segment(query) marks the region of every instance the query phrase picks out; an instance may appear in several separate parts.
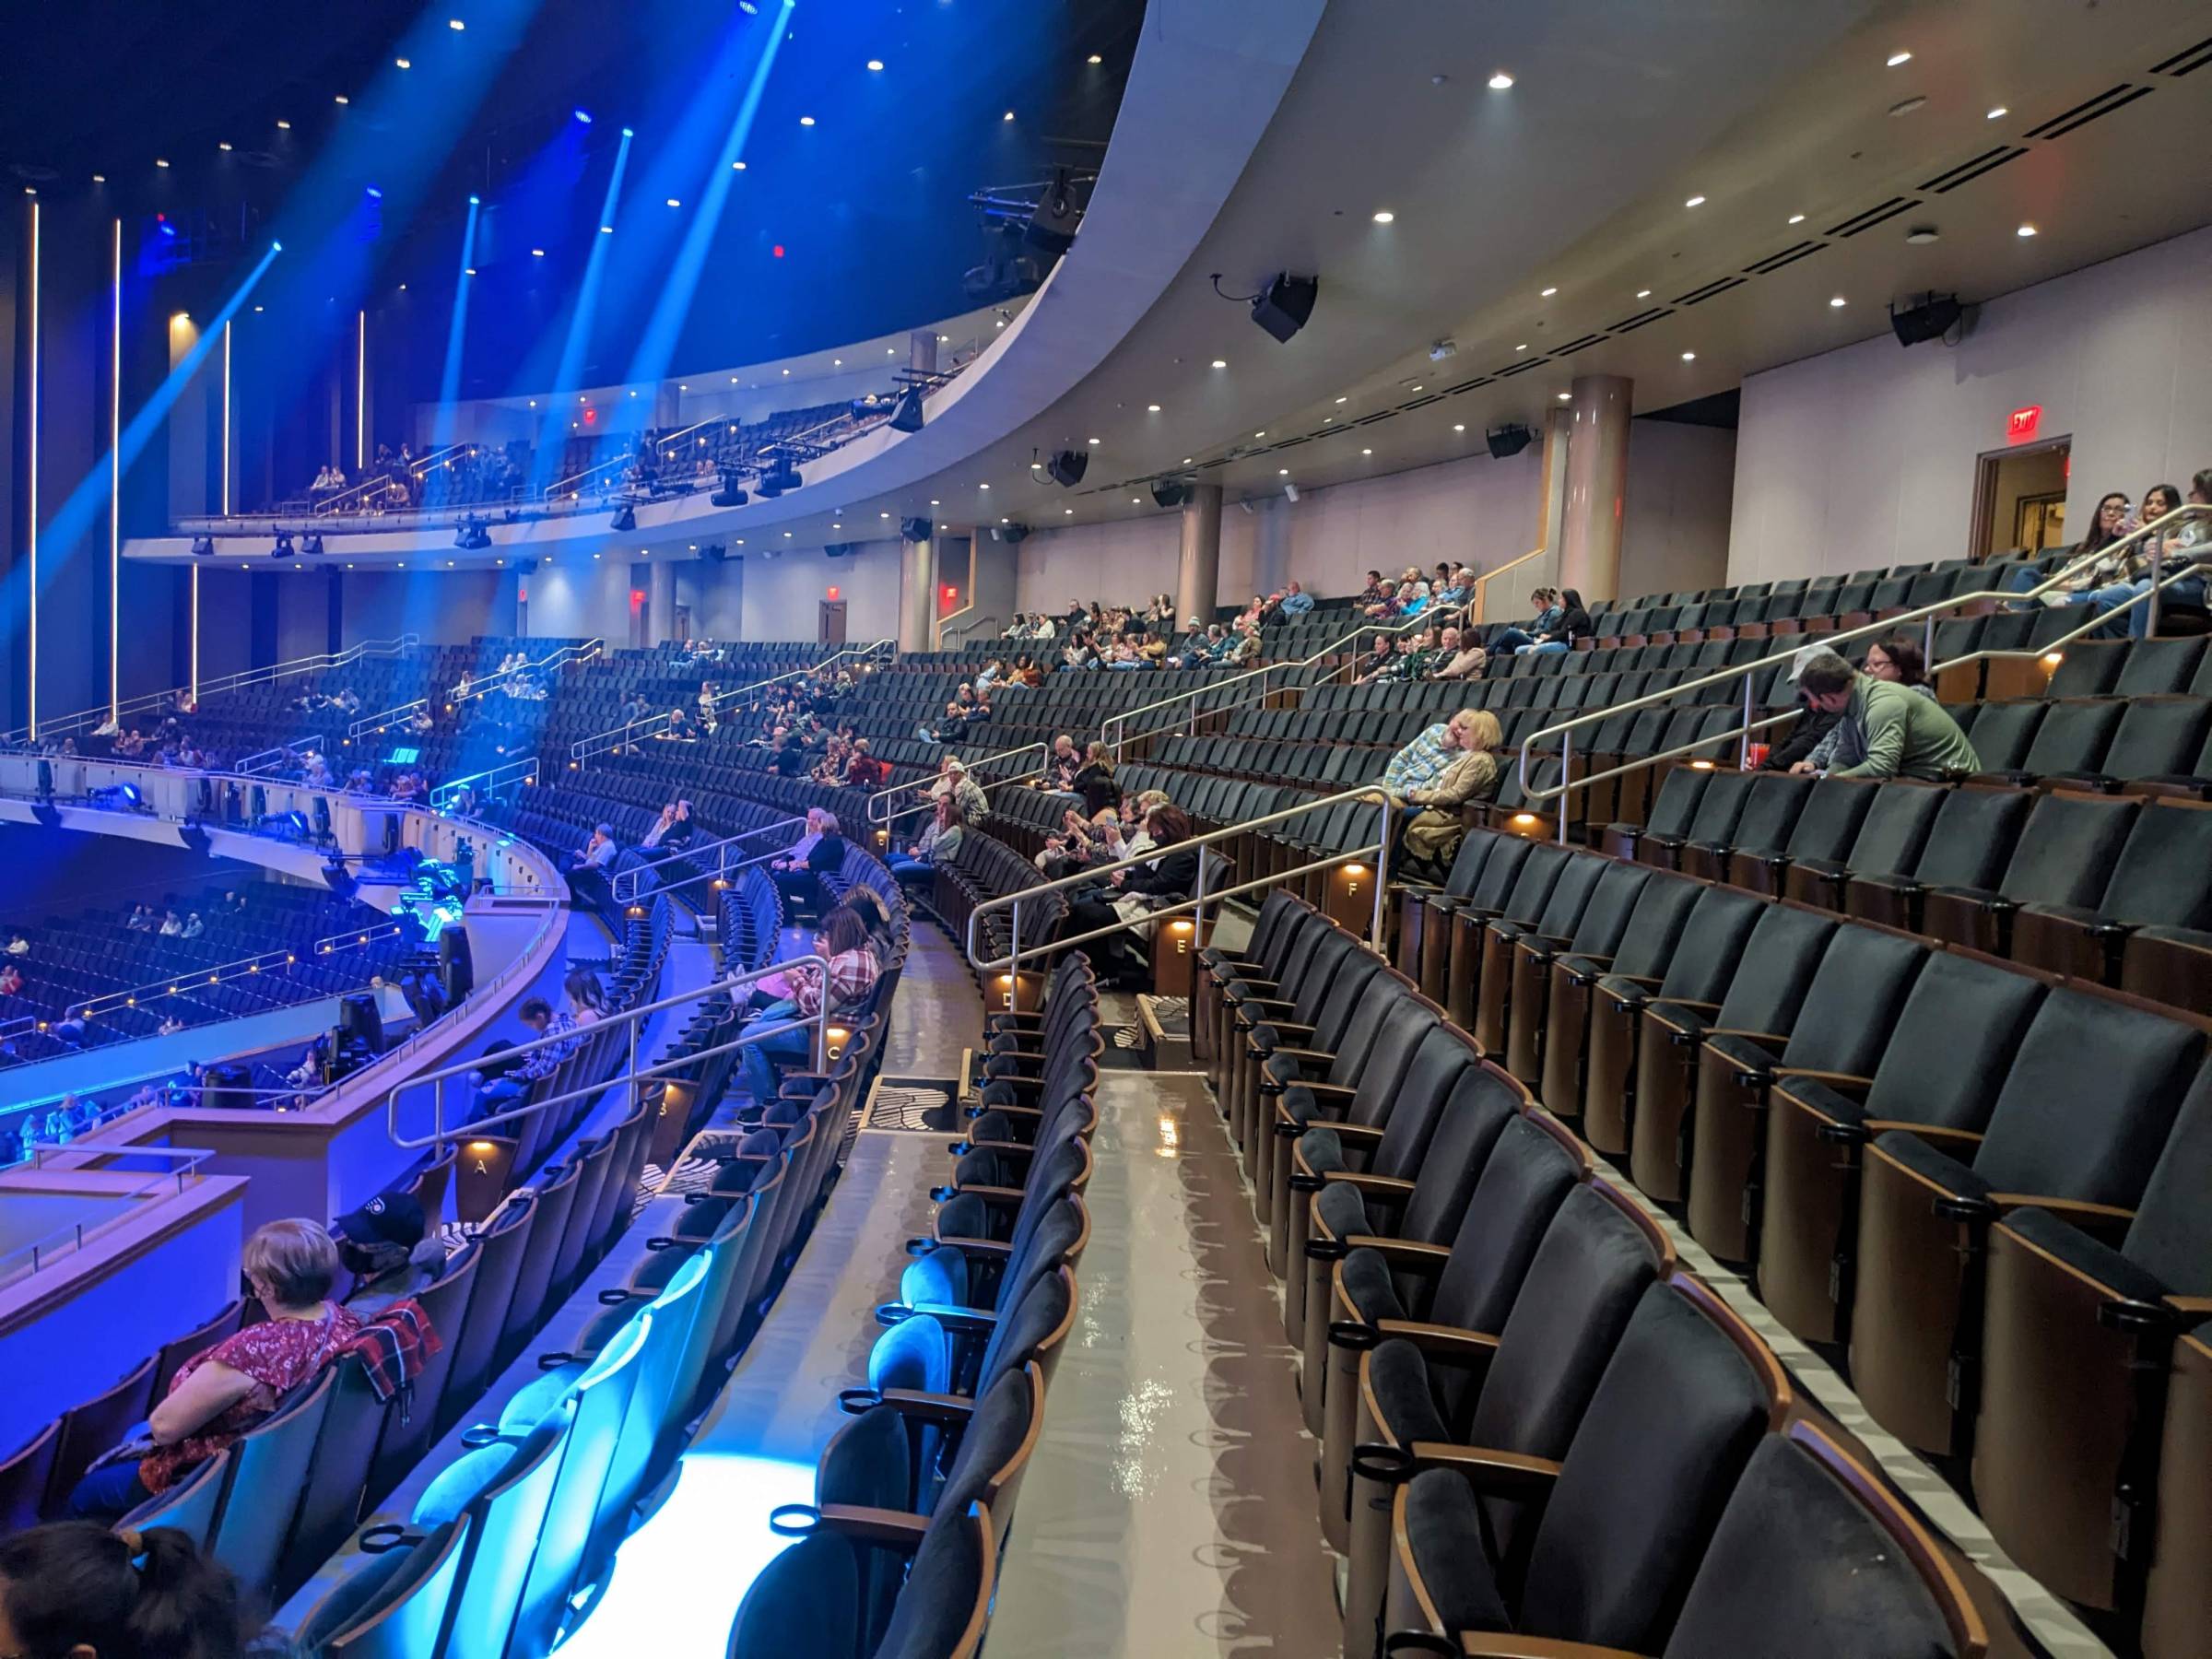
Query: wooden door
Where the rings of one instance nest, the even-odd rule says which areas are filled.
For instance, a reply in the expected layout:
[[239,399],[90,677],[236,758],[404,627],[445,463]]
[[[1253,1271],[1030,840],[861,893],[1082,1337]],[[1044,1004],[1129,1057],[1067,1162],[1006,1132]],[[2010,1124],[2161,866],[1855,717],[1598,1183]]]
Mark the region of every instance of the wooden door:
[[841,600],[825,600],[818,603],[819,618],[818,641],[826,644],[843,645],[847,639],[847,602]]

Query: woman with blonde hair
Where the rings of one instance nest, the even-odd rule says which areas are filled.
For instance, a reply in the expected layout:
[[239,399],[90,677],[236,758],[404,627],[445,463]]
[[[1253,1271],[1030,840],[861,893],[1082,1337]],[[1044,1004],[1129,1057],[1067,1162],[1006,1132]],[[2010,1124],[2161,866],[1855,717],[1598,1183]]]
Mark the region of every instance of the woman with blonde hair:
[[1464,709],[1451,718],[1443,740],[1447,757],[1443,769],[1431,782],[1406,788],[1402,799],[1417,809],[1406,823],[1402,843],[1406,858],[1416,873],[1433,874],[1440,881],[1455,855],[1465,830],[1460,808],[1468,802],[1494,797],[1502,774],[1496,753],[1503,747],[1503,733],[1497,716],[1486,709]]

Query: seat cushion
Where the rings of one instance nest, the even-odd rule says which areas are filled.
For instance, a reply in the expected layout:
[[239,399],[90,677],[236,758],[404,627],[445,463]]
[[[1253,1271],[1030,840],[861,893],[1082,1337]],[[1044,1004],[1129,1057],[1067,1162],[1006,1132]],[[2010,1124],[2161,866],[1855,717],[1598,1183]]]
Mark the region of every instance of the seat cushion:
[[1385,1259],[1372,1249],[1354,1249],[1344,1258],[1339,1270],[1341,1283],[1355,1317],[1370,1324],[1387,1318],[1408,1318]]
[[2172,1288],[2121,1253],[2041,1207],[2030,1206],[2008,1212],[2003,1224],[2038,1249],[2123,1297],[2155,1304]]
[[1367,1371],[1371,1394],[1381,1423],[1394,1441],[1402,1447],[1417,1441],[1452,1441],[1457,1438],[1447,1425],[1432,1396],[1428,1363],[1420,1350],[1408,1341],[1394,1337],[1377,1346],[1367,1358]]
[[1983,1197],[1993,1189],[1971,1167],[1947,1154],[1911,1132],[1891,1130],[1878,1135],[1874,1144],[1905,1168],[1952,1194],[1966,1197]]
[[[1373,1231],[1362,1195],[1355,1186],[1346,1182],[1332,1182],[1324,1185],[1315,1196],[1316,1212],[1330,1234],[1340,1240]],[[1301,1147],[1323,1131],[1310,1130],[1301,1140]]]
[[1408,1485],[1406,1500],[1406,1540],[1422,1582],[1446,1630],[1506,1630],[1512,1627],[1485,1539],[1484,1523],[1471,1486],[1465,1477],[1450,1470],[1432,1469],[1420,1474]]

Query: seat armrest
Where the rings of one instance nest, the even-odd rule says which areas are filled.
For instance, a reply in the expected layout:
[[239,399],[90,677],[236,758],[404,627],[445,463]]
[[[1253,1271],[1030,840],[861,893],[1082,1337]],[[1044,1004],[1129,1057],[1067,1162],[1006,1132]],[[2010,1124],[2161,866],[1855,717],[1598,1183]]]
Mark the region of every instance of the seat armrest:
[[1430,1243],[1371,1235],[1354,1235],[1337,1242],[1333,1248],[1347,1253],[1354,1249],[1371,1250],[1394,1272],[1406,1272],[1431,1277],[1441,1275],[1450,1259],[1449,1247]]
[[1942,1150],[1961,1152],[1969,1158],[1984,1138],[1983,1133],[1901,1121],[1883,1120],[1869,1120],[1864,1126],[1866,1137],[1871,1139],[1891,1131],[1909,1133],[1929,1141]]
[[1559,1461],[1527,1454],[1447,1442],[1416,1441],[1408,1449],[1418,1469],[1451,1468],[1466,1477],[1480,1489],[1515,1498],[1546,1497],[1554,1488],[1562,1466]]
[[[1319,1179],[1324,1184],[1340,1184],[1359,1192],[1366,1201],[1402,1204],[1408,1200],[1417,1186],[1413,1181],[1357,1171],[1333,1171],[1324,1173]],[[1346,1125],[1335,1125],[1340,1134]]]
[[[1641,1659],[1632,1651],[1579,1641],[1503,1632],[1463,1632],[1455,1644],[1432,1651],[1460,1655],[1460,1659]],[[1422,1653],[1424,1650],[1418,1646],[1385,1647],[1390,1655]]]
[[1500,1347],[1499,1336],[1427,1322],[1386,1319],[1375,1323],[1375,1334],[1379,1340],[1396,1338],[1412,1342],[1430,1361],[1485,1371]]
[[918,1551],[929,1525],[928,1518],[900,1511],[870,1507],[831,1504],[815,1510],[812,1530],[832,1532],[856,1544],[890,1549],[910,1556]]
[[1013,1247],[1011,1241],[959,1236],[939,1236],[928,1241],[933,1248],[952,1248],[970,1257],[1006,1260],[1010,1256]]
[[1999,1192],[1987,1194],[1987,1200],[1998,1212],[2032,1206],[2042,1209],[2094,1237],[2115,1241],[2136,1218],[2135,1209],[2102,1204],[2019,1194]]
[[1863,1091],[1872,1086],[1873,1078],[1857,1075],[1797,1067],[1777,1067],[1772,1076],[1777,1082],[1786,1083],[1789,1079],[1801,1078],[1823,1083],[1841,1092],[1853,1088]]

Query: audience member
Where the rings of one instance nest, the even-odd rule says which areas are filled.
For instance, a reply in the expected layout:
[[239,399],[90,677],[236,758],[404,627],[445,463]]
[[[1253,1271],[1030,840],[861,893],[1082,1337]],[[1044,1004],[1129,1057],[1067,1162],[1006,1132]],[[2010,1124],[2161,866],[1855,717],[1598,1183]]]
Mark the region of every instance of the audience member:
[[769,1030],[768,1034],[740,1049],[744,1075],[754,1101],[764,1104],[777,1095],[779,1061],[806,1062],[812,1054],[813,1028],[793,1022],[777,1030],[768,1029],[790,1021],[808,1021],[825,1011],[833,1016],[852,1011],[867,998],[879,975],[879,963],[869,944],[867,924],[853,910],[842,905],[828,913],[813,948],[829,962],[826,994],[822,970],[804,965],[792,968],[783,976],[790,989],[789,1001],[771,1004],[757,1016],[747,1030]]
[[1072,792],[1076,777],[1082,768],[1083,760],[1072,735],[1063,733],[1053,737],[1044,769],[1044,775],[1049,787],[1063,793]]
[[0,1539],[0,1653],[11,1659],[241,1659],[256,1651],[257,1628],[233,1575],[181,1529],[162,1526],[117,1533],[88,1521],[67,1521],[29,1528]]
[[1495,653],[1517,653],[1554,629],[1562,613],[1557,590],[1547,586],[1540,586],[1531,592],[1530,598],[1534,618],[1527,629],[1512,625],[1500,629],[1488,641],[1488,649]]
[[1503,747],[1503,735],[1498,717],[1488,710],[1462,710],[1445,724],[1443,744],[1446,762],[1432,782],[1406,785],[1401,792],[1402,802],[1418,809],[1405,822],[1402,845],[1416,872],[1441,881],[1466,830],[1459,808],[1467,803],[1494,797],[1502,774],[1495,752]]
[[345,1306],[364,1322],[376,1317],[398,1302],[417,1296],[442,1273],[448,1256],[442,1241],[429,1231],[429,1220],[419,1201],[411,1194],[395,1189],[381,1194],[334,1221],[330,1230],[343,1265],[354,1277],[353,1286],[344,1299]]
[[[1902,776],[1937,782],[1951,772],[1979,771],[1980,761],[1970,741],[1933,697],[1920,695],[1903,684],[1861,673],[1832,651],[1817,653],[1799,674],[1800,688],[1812,705],[1839,714],[1827,776],[1880,779]],[[1799,762],[1792,771],[1812,771],[1810,762]]]
[[1288,582],[1277,607],[1284,618],[1293,619],[1305,616],[1313,609],[1314,600],[1304,590],[1299,581],[1293,580]]
[[[1195,888],[1201,850],[1183,845],[1192,836],[1188,817],[1173,805],[1161,805],[1148,810],[1144,826],[1159,855],[1143,865],[1114,870],[1100,887],[1076,888],[1059,931],[1061,938],[1070,938],[1123,923],[1135,924],[1122,934],[1079,945],[1100,971],[1140,982],[1149,974],[1147,947],[1152,927],[1144,921],[1153,911],[1189,898]],[[1129,856],[1140,856],[1133,847]]]
[[950,794],[935,796],[930,820],[903,854],[893,851],[885,862],[902,886],[916,882],[926,884],[933,880],[935,865],[948,862],[958,852],[963,834],[963,815],[956,796]]
[[498,1042],[488,1048],[475,1075],[481,1080],[474,1104],[473,1119],[497,1115],[527,1098],[535,1082],[551,1075],[574,1050],[575,1020],[565,1009],[558,1015],[544,998],[534,996],[525,1000],[516,1015],[531,1041],[548,1038],[567,1039],[519,1053],[515,1044]]
[[66,1508],[71,1518],[112,1522],[231,1444],[273,1411],[286,1392],[310,1378],[361,1328],[359,1316],[330,1300],[341,1263],[337,1247],[321,1223],[298,1218],[266,1223],[247,1241],[241,1260],[245,1278],[266,1316],[185,1361],[147,1422],[145,1433],[97,1459],[69,1496]]
[[837,818],[826,809],[815,807],[806,813],[806,832],[781,858],[771,861],[768,867],[771,877],[788,902],[807,912],[819,913],[824,908],[820,877],[842,869],[846,848]]
[[589,902],[605,902],[611,900],[611,888],[608,884],[620,850],[615,840],[612,824],[601,823],[596,826],[584,846],[574,853],[567,873],[573,888]]

